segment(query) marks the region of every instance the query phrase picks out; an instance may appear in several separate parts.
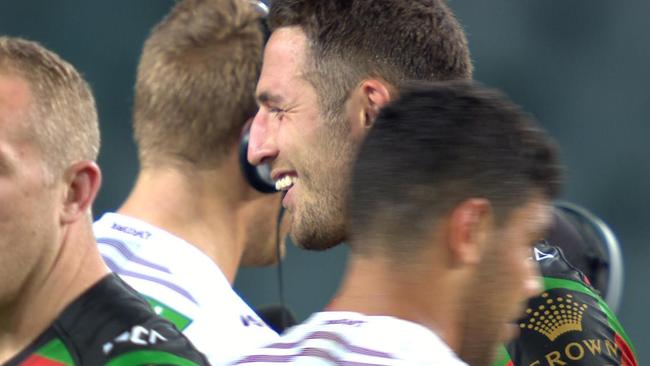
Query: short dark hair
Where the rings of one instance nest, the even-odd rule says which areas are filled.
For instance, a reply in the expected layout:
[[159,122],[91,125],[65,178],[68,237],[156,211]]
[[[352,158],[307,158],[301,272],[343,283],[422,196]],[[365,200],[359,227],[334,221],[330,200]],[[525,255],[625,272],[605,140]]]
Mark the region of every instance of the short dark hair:
[[306,56],[305,75],[315,88],[320,97],[321,109],[326,113],[336,113],[355,85],[365,78],[372,77],[381,78],[394,86],[405,80],[427,80],[436,81],[472,78],[472,68],[467,41],[463,30],[444,0],[273,0],[269,16],[269,23],[272,31],[282,27],[298,26],[304,31],[308,40],[308,52]]
[[219,162],[239,139],[244,124],[256,111],[254,92],[261,65],[262,41],[259,13],[248,0],[184,0],[177,3],[171,11],[152,31],[144,46],[138,69],[134,106],[134,131],[142,166],[163,165],[171,159],[184,161],[199,166],[211,166]]
[[[532,199],[535,193],[550,199],[555,198],[560,190],[562,173],[555,143],[532,119],[501,94],[472,82],[457,82],[441,83],[412,82],[403,89],[401,97],[382,110],[364,142],[353,170],[347,210],[347,223],[353,251],[387,250],[396,254],[412,251],[430,231],[432,222],[469,198],[485,198],[491,202],[497,226],[517,207]],[[381,238],[379,245],[385,248],[368,248],[354,247],[355,239],[369,236]],[[402,246],[388,247],[392,243],[413,243],[413,248]]]

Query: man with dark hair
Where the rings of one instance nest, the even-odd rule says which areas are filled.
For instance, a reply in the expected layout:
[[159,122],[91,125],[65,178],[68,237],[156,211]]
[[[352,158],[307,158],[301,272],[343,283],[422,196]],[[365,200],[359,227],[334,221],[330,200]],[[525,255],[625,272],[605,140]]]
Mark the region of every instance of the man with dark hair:
[[94,99],[87,83],[71,65],[52,52],[33,42],[16,38],[0,37],[0,252],[0,363],[4,365],[136,365],[152,364],[205,365],[207,361],[172,324],[158,317],[146,302],[117,277],[108,273],[95,244],[90,209],[100,185],[101,173],[95,162],[99,148],[99,129]]
[[497,343],[513,337],[516,331],[514,321],[521,315],[523,301],[539,291],[538,269],[530,259],[533,245],[542,235],[551,217],[551,202],[560,189],[560,171],[555,146],[546,134],[513,104],[500,94],[468,82],[416,84],[406,88],[399,99],[382,110],[362,146],[352,173],[346,214],[348,241],[351,251],[346,275],[339,291],[325,312],[315,314],[303,324],[289,330],[281,340],[242,360],[237,364],[271,364],[290,361],[296,364],[451,365],[488,365],[494,356]]
[[263,36],[260,28],[261,10],[248,0],[185,0],[177,3],[170,12],[152,31],[145,43],[138,69],[134,105],[134,128],[141,168],[132,192],[116,213],[105,214],[95,225],[95,233],[101,252],[110,268],[146,297],[162,315],[168,317],[215,364],[234,358],[246,350],[273,341],[277,336],[231,288],[239,265],[267,265],[277,262],[276,234],[281,238],[286,230],[276,226],[280,203],[279,194],[262,194],[246,183],[240,167],[239,142],[247,123],[255,113],[254,91],[261,64]]
[[[608,245],[617,246],[613,234],[604,222],[586,210],[576,205],[557,201],[554,206],[552,224],[545,236],[534,248],[533,259],[539,264],[543,278],[543,293],[528,300],[525,314],[516,322],[520,328],[518,337],[499,349],[498,356],[491,366],[543,366],[566,365],[578,366],[607,365],[636,366],[637,362],[634,347],[610,305],[604,299],[605,292],[600,293],[598,288],[609,287],[600,272],[609,270],[622,272],[621,263],[615,263],[614,253],[601,253]],[[622,286],[621,272],[615,275],[613,286]],[[607,269],[610,259],[612,267]],[[608,244],[603,241],[613,241]]]
[[472,67],[466,40],[460,26],[443,0],[348,0],[274,0],[269,21],[273,32],[265,51],[263,67],[257,89],[257,97],[260,108],[252,124],[249,159],[252,164],[270,163],[277,188],[286,192],[283,203],[292,217],[291,235],[295,243],[307,249],[324,250],[336,245],[347,238],[343,220],[349,168],[357,148],[372,125],[380,108],[400,93],[400,83],[408,79],[431,80],[471,79]]
[[277,188],[287,192],[283,202],[292,219],[291,234],[295,243],[308,249],[320,250],[330,248],[345,239],[343,220],[345,188],[351,162],[358,146],[372,124],[380,108],[398,93],[398,84],[409,79],[436,80],[467,79],[471,77],[472,67],[465,36],[459,24],[443,0],[277,0],[272,3],[269,21],[272,33],[265,50],[263,68],[257,87],[257,97],[260,107],[252,125],[248,160],[255,165],[269,161]]

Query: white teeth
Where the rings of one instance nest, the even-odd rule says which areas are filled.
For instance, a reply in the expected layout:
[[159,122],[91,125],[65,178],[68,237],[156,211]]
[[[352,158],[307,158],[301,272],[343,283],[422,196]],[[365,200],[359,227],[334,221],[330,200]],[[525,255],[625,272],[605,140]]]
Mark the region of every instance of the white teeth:
[[294,183],[296,179],[295,177],[289,176],[285,176],[275,182],[275,186],[276,190],[288,190]]

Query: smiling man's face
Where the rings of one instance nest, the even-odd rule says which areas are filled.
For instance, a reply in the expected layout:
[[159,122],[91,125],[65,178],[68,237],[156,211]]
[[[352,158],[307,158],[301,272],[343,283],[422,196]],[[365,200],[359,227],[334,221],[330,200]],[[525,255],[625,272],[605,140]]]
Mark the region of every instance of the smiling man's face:
[[321,110],[316,90],[306,79],[304,73],[307,40],[303,31],[296,27],[286,27],[275,30],[266,47],[262,72],[256,89],[260,108],[252,124],[249,144],[248,159],[253,165],[265,162],[271,164],[272,176],[280,190],[287,191],[282,203],[291,216],[291,237],[296,244],[307,249],[320,250],[327,249],[340,243],[345,237],[343,208],[350,167],[357,143],[350,133],[350,124],[343,111],[336,114],[342,117],[329,121]]

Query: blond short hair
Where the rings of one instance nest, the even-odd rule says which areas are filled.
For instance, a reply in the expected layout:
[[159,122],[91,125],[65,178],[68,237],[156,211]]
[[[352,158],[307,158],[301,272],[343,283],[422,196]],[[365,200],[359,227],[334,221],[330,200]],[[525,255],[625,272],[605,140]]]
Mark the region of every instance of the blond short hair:
[[37,43],[19,38],[0,36],[0,73],[7,75],[16,75],[27,81],[33,98],[28,113],[33,132],[49,169],[53,172],[59,172],[75,161],[97,159],[100,143],[98,119],[94,98],[88,84],[72,65],[64,60],[56,54]]
[[261,64],[262,40],[259,15],[248,0],[182,0],[171,11],[152,31],[144,46],[139,66],[135,91],[134,116],[134,129],[141,165],[145,167],[158,166],[180,161],[192,164],[198,167],[209,167],[219,163],[238,140],[245,122],[255,114],[254,92]]

